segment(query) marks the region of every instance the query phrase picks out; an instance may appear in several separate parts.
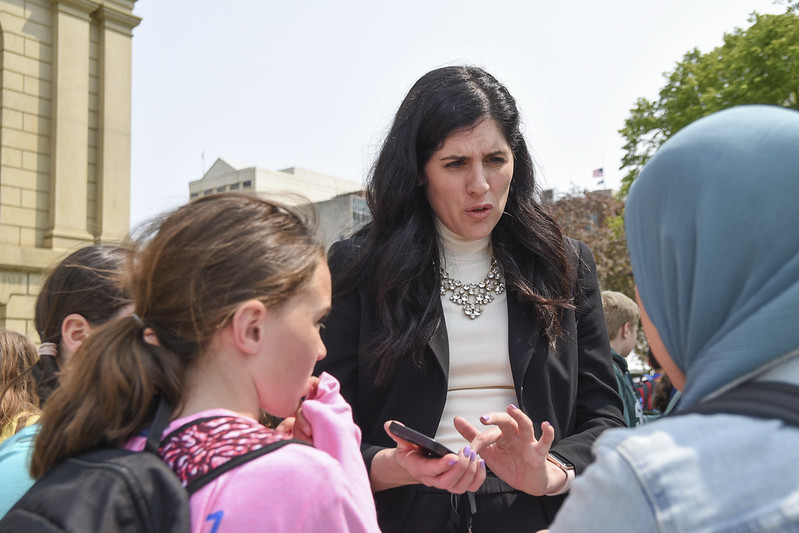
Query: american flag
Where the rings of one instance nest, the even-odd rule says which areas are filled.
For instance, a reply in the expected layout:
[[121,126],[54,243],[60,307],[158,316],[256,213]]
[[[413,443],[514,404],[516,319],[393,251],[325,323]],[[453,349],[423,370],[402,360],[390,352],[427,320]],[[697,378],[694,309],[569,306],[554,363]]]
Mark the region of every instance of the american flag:
[[595,178],[599,178],[603,177],[604,173],[603,172],[603,168],[599,168],[594,170],[593,171],[593,177]]

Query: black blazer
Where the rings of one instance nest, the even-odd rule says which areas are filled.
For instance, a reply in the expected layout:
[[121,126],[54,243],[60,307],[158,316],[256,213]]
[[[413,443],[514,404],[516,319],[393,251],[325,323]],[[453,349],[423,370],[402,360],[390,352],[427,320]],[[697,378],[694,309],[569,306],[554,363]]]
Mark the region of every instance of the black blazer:
[[[508,291],[509,342],[510,362],[519,406],[534,422],[536,437],[540,436],[540,424],[547,420],[555,429],[555,439],[552,449],[574,464],[577,473],[581,472],[592,459],[590,447],[597,436],[606,428],[624,426],[621,401],[618,395],[593,255],[585,244],[570,239],[571,261],[577,275],[572,297],[576,309],[565,313],[562,322],[563,333],[553,349],[537,325],[532,304],[522,302],[512,290]],[[363,350],[378,327],[372,305],[364,291],[334,297],[331,312],[325,323],[323,338],[328,351],[327,357],[316,365],[316,374],[326,370],[340,381],[342,394],[352,406],[355,420],[362,430],[362,450],[368,469],[374,456],[382,448],[396,446],[382,427],[386,420],[395,419],[428,435],[435,435],[446,400],[449,357],[447,334],[443,319],[426,351],[427,364],[421,369],[412,364],[398,365],[390,381],[381,388],[376,385]],[[331,248],[329,263],[334,280],[350,264],[358,245],[351,239],[336,243]],[[402,517],[402,502],[409,502],[412,496],[402,497],[393,493],[409,487],[400,487],[375,494],[380,512],[391,499],[391,513]]]

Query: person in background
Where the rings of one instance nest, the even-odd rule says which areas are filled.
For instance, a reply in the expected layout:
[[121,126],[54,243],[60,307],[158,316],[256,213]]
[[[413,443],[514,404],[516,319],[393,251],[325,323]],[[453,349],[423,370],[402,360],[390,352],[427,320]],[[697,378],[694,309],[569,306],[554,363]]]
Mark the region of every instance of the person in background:
[[132,244],[131,260],[126,263],[124,284],[133,300],[133,314],[106,324],[87,338],[70,363],[76,371],[67,372],[43,413],[31,470],[37,478],[58,462],[98,446],[114,446],[141,451],[154,413],[162,400],[172,408],[171,422],[162,435],[191,427],[197,445],[188,450],[175,441],[162,441],[163,457],[185,485],[207,466],[217,466],[230,446],[252,450],[293,436],[258,424],[259,409],[280,417],[294,417],[302,407],[305,440],[313,441],[313,447],[294,442],[229,469],[192,494],[189,505],[192,531],[378,532],[374,504],[359,449],[360,433],[333,377],[325,374],[316,379],[310,376],[315,363],[326,355],[318,332],[330,306],[330,279],[325,252],[305,218],[297,210],[250,195],[229,193],[202,197],[168,213],[143,230]]
[[72,356],[92,331],[113,317],[129,312],[130,299],[126,292],[120,288],[117,277],[126,258],[124,247],[108,244],[96,244],[83,247],[70,254],[49,271],[36,300],[34,321],[41,343],[39,348],[40,358],[33,370],[40,402],[43,406],[53,391],[58,387],[61,374],[68,364]]
[[[330,353],[316,368],[336,376],[364,434],[362,450],[376,499],[380,524],[385,533],[431,531],[512,532],[547,526],[568,490],[576,469],[579,474],[591,460],[590,445],[605,428],[624,426],[615,382],[593,256],[584,244],[565,237],[559,225],[537,201],[533,162],[521,131],[518,108],[508,89],[482,68],[452,65],[428,72],[414,84],[399,108],[368,180],[367,197],[373,220],[353,238],[332,245],[329,257],[334,283],[333,307],[322,335]],[[386,430],[392,419],[435,438],[455,452],[433,459]],[[534,422],[520,428],[509,424],[479,432],[480,416],[493,408],[528,414]],[[514,461],[530,460],[526,471],[515,469]]]
[[[737,531],[799,531],[799,484],[795,467],[799,462],[799,428],[777,414],[777,409],[756,416],[736,414],[736,409],[699,413],[690,411],[745,391],[790,391],[799,398],[799,330],[796,326],[796,313],[799,308],[799,233],[793,226],[799,206],[799,112],[774,106],[751,105],[731,108],[702,118],[676,133],[655,154],[632,185],[625,208],[625,226],[643,328],[651,349],[676,388],[683,392],[678,405],[670,415],[636,429],[607,431],[594,444],[596,460],[576,482],[550,529],[552,533],[583,531],[702,531],[707,533]],[[784,410],[794,412],[796,403],[788,404]],[[746,407],[758,401],[750,395]]]
[[634,349],[637,341],[638,325],[640,318],[640,314],[637,303],[622,293],[614,291],[603,291],[601,296],[614,365],[614,369],[619,392],[624,406],[624,417],[628,427],[634,427],[644,423],[643,412],[628,366],[626,358]]
[[654,405],[654,397],[657,386],[663,375],[663,371],[660,364],[650,348],[647,352],[647,361],[650,367],[650,373],[642,375],[635,382],[635,390],[646,416],[656,415],[659,414]]
[[[112,318],[129,312],[130,297],[119,286],[117,277],[125,259],[125,250],[117,245],[96,244],[86,246],[73,252],[50,269],[42,285],[36,301],[34,322],[42,343],[36,356],[26,370],[34,384],[37,405],[43,406],[58,385],[60,378],[68,368],[73,354],[94,330]],[[20,431],[0,447],[0,477],[13,481],[0,484],[0,518],[4,515],[35,482],[30,473],[30,458],[34,445],[34,440],[40,428],[39,424],[32,424]]]
[[38,420],[39,402],[36,393],[36,383],[29,371],[39,357],[34,344],[25,336],[16,332],[0,328],[0,471],[2,471],[2,444],[8,439]]
[[653,407],[656,412],[666,415],[673,410],[681,392],[674,388],[668,375],[664,375],[658,380],[653,397]]

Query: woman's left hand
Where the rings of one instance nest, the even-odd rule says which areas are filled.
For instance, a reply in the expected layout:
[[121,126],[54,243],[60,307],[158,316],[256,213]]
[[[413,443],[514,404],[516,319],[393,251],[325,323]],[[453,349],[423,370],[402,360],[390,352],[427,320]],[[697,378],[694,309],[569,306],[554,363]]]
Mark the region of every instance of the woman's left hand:
[[487,466],[501,479],[516,489],[537,496],[544,495],[564,485],[567,475],[547,460],[547,455],[554,439],[554,428],[547,422],[543,422],[541,438],[537,440],[534,435],[532,421],[520,408],[510,405],[505,412],[488,413],[480,418],[483,424],[493,426],[481,432],[466,420],[460,417],[454,418],[454,424],[459,433],[470,442],[471,446],[485,461]]

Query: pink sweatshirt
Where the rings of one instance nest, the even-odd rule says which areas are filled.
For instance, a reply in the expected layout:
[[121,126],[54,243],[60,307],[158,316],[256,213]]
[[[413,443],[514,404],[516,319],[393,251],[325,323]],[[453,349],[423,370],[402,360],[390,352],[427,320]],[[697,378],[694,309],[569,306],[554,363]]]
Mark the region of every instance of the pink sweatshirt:
[[[290,444],[252,460],[223,474],[193,494],[190,501],[192,531],[213,533],[255,531],[319,533],[338,532],[379,532],[373,498],[360,448],[361,433],[353,421],[350,407],[340,394],[338,381],[329,374],[322,373],[316,397],[303,402],[303,413],[313,428],[314,446]],[[172,421],[165,431],[164,436],[194,419],[217,416],[241,416],[224,409],[213,409]],[[125,447],[132,450],[143,450],[145,438],[137,435]]]

